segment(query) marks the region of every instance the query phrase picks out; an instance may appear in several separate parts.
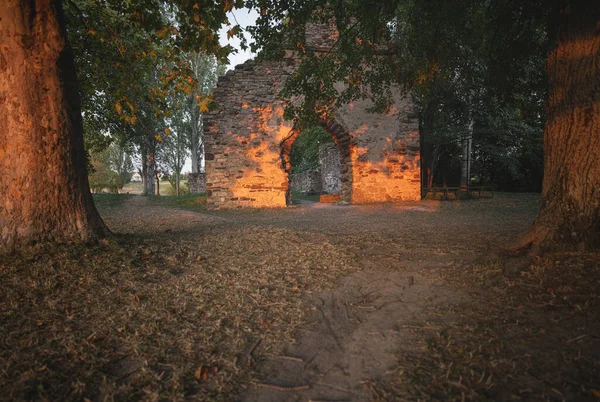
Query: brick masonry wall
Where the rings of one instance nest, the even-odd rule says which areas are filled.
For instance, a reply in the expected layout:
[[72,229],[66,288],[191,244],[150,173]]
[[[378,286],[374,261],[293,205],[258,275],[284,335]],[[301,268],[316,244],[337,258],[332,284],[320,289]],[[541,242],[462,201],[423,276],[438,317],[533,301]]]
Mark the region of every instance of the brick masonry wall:
[[190,188],[190,193],[195,194],[200,194],[206,192],[206,173],[188,173],[187,178],[188,184],[189,190]]
[[[293,128],[292,123],[283,119],[283,103],[278,94],[287,77],[296,70],[298,60],[290,52],[280,61],[250,61],[238,66],[221,78],[214,91],[215,109],[205,118],[206,174],[207,205],[212,208],[285,207],[289,198],[289,151],[298,133]],[[397,92],[395,106],[386,114],[373,114],[366,111],[371,105],[368,100],[353,102],[336,110],[334,118],[322,124],[335,140],[340,153],[341,199],[346,202],[365,203],[420,199],[419,139],[418,120],[409,96]],[[326,30],[312,30],[318,35],[317,42],[323,42]]]
[[205,120],[205,134],[207,186],[207,202],[210,208],[281,207],[286,205],[286,193],[288,189],[288,176],[282,166],[281,149],[280,144],[292,132],[292,124],[283,120],[283,105],[277,95],[286,78],[296,67],[287,60],[257,63],[250,61],[238,66],[219,80],[218,86],[214,91],[216,109],[209,114]]

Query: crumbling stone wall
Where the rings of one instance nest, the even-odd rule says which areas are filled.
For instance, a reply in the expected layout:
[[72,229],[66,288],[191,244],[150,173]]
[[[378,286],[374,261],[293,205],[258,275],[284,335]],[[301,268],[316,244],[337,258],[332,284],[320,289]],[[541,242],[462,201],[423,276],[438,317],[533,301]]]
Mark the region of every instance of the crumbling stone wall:
[[290,185],[292,190],[304,193],[305,194],[318,194],[322,192],[322,182],[321,171],[317,169],[318,170],[311,170],[290,175]]
[[187,183],[191,194],[201,194],[206,192],[206,173],[188,173],[187,178]]
[[286,78],[295,68],[288,60],[257,63],[252,60],[238,66],[219,79],[218,87],[214,91],[216,109],[205,118],[205,167],[207,175],[207,203],[209,207],[218,208],[261,207],[286,207],[286,195],[288,188],[288,174],[283,168],[280,145],[289,135],[292,130],[292,124],[283,120],[283,104],[277,95]]
[[322,187],[322,192],[328,194],[340,194],[341,190],[341,156],[338,148],[336,144],[329,143],[320,145],[319,150],[319,164]]
[[[214,92],[215,109],[205,118],[205,128],[207,205],[212,208],[283,207],[291,201],[288,176],[290,172],[289,153],[299,131],[294,129],[292,123],[283,119],[283,103],[278,94],[287,77],[295,71],[299,61],[289,51],[287,56],[278,61],[250,61],[238,66],[221,78]],[[363,203],[420,199],[419,138],[417,117],[410,97],[397,92],[395,106],[386,114],[375,114],[367,112],[371,105],[369,100],[361,100],[339,108],[331,120],[321,122],[324,129],[332,135],[340,154],[341,200],[346,202]],[[335,34],[330,30],[312,28],[307,30],[307,43],[312,43],[315,49],[327,49],[327,42]]]

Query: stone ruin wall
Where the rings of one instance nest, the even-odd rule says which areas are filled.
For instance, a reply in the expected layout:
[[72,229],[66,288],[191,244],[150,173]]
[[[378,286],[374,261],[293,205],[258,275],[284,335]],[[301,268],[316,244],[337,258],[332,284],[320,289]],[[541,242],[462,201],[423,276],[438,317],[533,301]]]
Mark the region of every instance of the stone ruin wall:
[[292,131],[292,124],[283,120],[283,105],[277,96],[286,78],[295,66],[284,61],[255,63],[249,60],[220,78],[218,86],[214,91],[216,109],[205,118],[205,165],[207,176],[207,203],[209,207],[218,208],[263,207],[286,207],[286,193],[288,189],[288,175],[282,166],[281,143]]
[[341,156],[338,148],[336,144],[329,143],[320,145],[319,150],[319,164],[322,187],[322,192],[326,194],[339,194],[341,191]]
[[[215,109],[205,118],[205,127],[207,204],[211,208],[245,208],[285,207],[289,201],[289,152],[298,132],[289,121],[283,119],[283,103],[278,95],[287,77],[295,71],[299,61],[289,52],[286,58],[278,61],[248,61],[221,77],[214,91]],[[323,128],[331,134],[340,152],[341,166],[341,201],[356,203],[369,203],[420,199],[419,137],[417,116],[409,96],[397,93],[395,106],[386,114],[375,114],[366,112],[371,105],[369,100],[356,101],[336,110],[332,120],[322,122]],[[310,28],[307,33],[314,32],[313,36],[307,38],[307,42],[316,49],[327,47],[326,41],[332,37],[331,30]]]
[[322,193],[329,194],[341,194],[341,156],[338,147],[335,143],[327,143],[319,145],[318,156],[318,168],[316,169],[290,175],[290,185],[292,190],[308,194]]
[[306,194],[318,194],[322,192],[322,182],[321,171],[317,169],[318,170],[311,170],[293,174],[290,175],[290,185],[292,190],[300,192]]
[[189,189],[191,194],[202,194],[206,192],[206,173],[188,173],[187,177],[187,181]]

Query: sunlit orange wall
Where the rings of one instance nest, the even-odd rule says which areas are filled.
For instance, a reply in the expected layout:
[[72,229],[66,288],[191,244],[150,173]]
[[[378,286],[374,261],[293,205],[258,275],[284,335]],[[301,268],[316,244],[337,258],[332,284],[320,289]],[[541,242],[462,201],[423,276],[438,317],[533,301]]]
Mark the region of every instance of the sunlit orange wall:
[[338,112],[338,119],[349,129],[352,142],[350,153],[352,168],[352,203],[369,203],[420,199],[420,165],[418,120],[414,112],[412,103],[409,99],[398,94],[395,105],[385,114],[375,114],[366,112],[370,105],[366,102],[354,102]]
[[[252,109],[255,119],[252,125],[252,131],[247,140],[248,147],[242,151],[243,157],[249,166],[241,167],[231,188],[231,198],[238,201],[238,205],[256,207],[282,207],[286,206],[285,194],[288,188],[288,179],[287,174],[282,167],[281,153],[279,145],[290,132],[293,127],[287,122],[283,121],[283,108],[279,106],[267,106],[265,107]],[[236,150],[228,148],[227,153],[232,154]],[[238,142],[244,141],[238,138]]]
[[292,129],[291,123],[283,121],[283,106],[277,95],[287,73],[281,63],[273,62],[258,63],[248,62],[227,74],[227,79],[222,81],[215,91],[216,109],[209,114],[205,126],[207,189],[207,201],[210,208],[262,208],[286,206],[286,194],[288,187],[288,177],[282,166],[281,151],[280,144]]

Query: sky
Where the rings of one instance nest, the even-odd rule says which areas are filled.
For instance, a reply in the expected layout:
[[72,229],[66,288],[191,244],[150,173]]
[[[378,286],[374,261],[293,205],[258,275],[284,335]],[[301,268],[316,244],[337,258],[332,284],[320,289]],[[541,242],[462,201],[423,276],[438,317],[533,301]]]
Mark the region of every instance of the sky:
[[[238,23],[243,29],[254,24],[258,15],[257,11],[244,8],[235,10],[227,14],[232,25],[230,26],[224,26],[219,32],[220,44],[223,46],[230,44],[237,50],[237,53],[229,55],[229,61],[228,70],[232,69],[237,65],[244,63],[245,61],[254,57],[255,55],[249,50],[244,51],[239,48],[240,42],[238,38],[232,38],[228,40],[226,32]],[[188,157],[182,171],[184,173],[191,172],[191,159]],[[250,41],[250,36],[246,31],[245,34],[246,38]]]
[[[256,10],[251,10],[245,8],[234,10],[227,15],[232,25],[231,27],[224,26],[219,32],[220,38],[220,44],[223,46],[229,44],[239,51],[237,53],[229,56],[229,69],[233,69],[236,65],[241,64],[247,60],[255,56],[250,50],[242,51],[239,47],[240,41],[236,38],[227,39],[227,31],[233,26],[238,24],[244,29],[255,24],[258,14]],[[248,40],[252,37],[245,31],[245,35]]]

